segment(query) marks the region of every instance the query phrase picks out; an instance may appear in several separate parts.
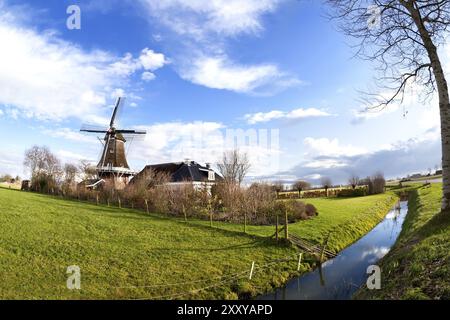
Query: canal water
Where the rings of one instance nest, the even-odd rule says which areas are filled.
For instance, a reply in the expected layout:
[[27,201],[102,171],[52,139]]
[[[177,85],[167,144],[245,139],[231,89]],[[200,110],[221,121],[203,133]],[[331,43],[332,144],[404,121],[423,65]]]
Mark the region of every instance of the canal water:
[[[257,299],[266,300],[340,300],[350,299],[359,288],[366,283],[368,277],[367,270],[368,266],[374,265],[384,256],[389,252],[401,231],[404,220],[407,213],[407,201],[401,201],[400,205],[390,211],[382,222],[381,222],[367,234],[352,245],[342,251],[338,256],[323,263],[322,266],[298,278],[292,280],[287,283],[285,287],[278,289],[274,292],[260,297]],[[383,277],[381,273],[381,286]]]

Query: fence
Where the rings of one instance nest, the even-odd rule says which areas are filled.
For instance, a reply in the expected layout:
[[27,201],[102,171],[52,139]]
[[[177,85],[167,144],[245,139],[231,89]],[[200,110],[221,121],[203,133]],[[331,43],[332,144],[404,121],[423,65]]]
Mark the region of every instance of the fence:
[[133,285],[113,287],[113,289],[119,290],[120,289],[164,289],[166,290],[172,287],[194,286],[201,285],[200,287],[176,293],[156,296],[152,296],[133,299],[136,300],[160,300],[185,298],[202,291],[224,286],[242,280],[252,281],[261,271],[277,265],[278,264],[289,262],[296,262],[292,266],[292,272],[299,272],[304,261],[304,252],[298,254],[284,257],[261,264],[254,261],[250,264],[248,269],[244,269],[224,276],[214,277],[207,279],[196,280],[174,283],[163,283],[138,286]]

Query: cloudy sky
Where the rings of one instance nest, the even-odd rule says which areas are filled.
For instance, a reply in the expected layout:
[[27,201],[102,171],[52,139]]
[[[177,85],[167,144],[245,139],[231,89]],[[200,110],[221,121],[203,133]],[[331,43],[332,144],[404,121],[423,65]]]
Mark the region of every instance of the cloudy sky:
[[[24,150],[35,144],[48,146],[65,162],[76,162],[82,159],[98,161],[101,146],[96,137],[78,133],[83,124],[107,125],[116,96],[127,96],[125,107],[120,117],[120,127],[145,129],[148,133],[143,141],[129,141],[128,157],[133,169],[139,170],[146,164],[192,159],[202,163],[216,163],[222,152],[236,146],[249,153],[253,165],[251,175],[255,179],[290,179],[302,178],[317,181],[324,175],[331,177],[335,183],[344,182],[350,174],[368,175],[380,170],[393,177],[434,168],[440,159],[439,116],[436,103],[419,103],[412,92],[402,106],[394,106],[379,112],[364,113],[359,92],[373,85],[373,65],[354,58],[349,42],[324,15],[327,8],[319,1],[275,0],[120,0],[91,0],[77,1],[55,0],[0,0],[0,132],[4,138],[0,150],[0,173],[26,174],[22,166]],[[77,4],[81,10],[81,30],[67,29],[67,7]],[[441,48],[443,57],[448,61],[446,50]]]

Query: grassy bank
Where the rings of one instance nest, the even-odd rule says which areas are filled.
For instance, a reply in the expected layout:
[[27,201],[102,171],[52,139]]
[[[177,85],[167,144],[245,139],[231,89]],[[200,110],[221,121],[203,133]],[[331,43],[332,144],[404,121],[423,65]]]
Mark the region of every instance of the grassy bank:
[[[303,201],[313,204],[317,209],[320,215],[310,220],[302,221],[289,225],[289,231],[294,234],[313,243],[322,244],[327,235],[332,231],[328,244],[328,248],[334,252],[338,252],[353,243],[369,231],[382,220],[398,199],[393,193],[388,193],[384,194],[364,197],[346,198],[329,198],[307,199]],[[247,232],[252,235],[266,237],[274,234],[275,230],[274,226],[247,226]],[[214,222],[214,226],[222,229],[237,232],[243,232],[243,224],[234,224],[219,222]],[[209,225],[208,221],[191,221],[191,223],[203,225]]]
[[363,290],[355,296],[359,299],[450,299],[450,217],[439,214],[442,191],[442,184],[433,184],[430,186],[422,187],[410,193],[409,206],[409,211],[404,223],[402,232],[396,244],[389,254],[381,260],[382,276],[382,289],[374,291]]
[[[215,223],[215,228],[211,229],[202,221],[185,222],[156,215],[148,215],[132,210],[102,207],[89,204],[63,200],[47,196],[4,189],[0,189],[0,273],[2,277],[0,284],[0,298],[15,299],[21,298],[34,299],[193,299],[230,299],[243,298],[270,291],[297,274],[296,249],[278,245],[262,236],[272,233],[273,227],[250,227],[247,235],[240,233],[242,226]],[[307,239],[320,242],[326,232],[334,230],[329,246],[337,250],[353,242],[377,223],[386,213],[395,199],[390,194],[371,197],[347,199],[315,199],[314,204],[319,208],[320,214],[317,218],[291,225],[291,231]],[[82,291],[71,291],[66,288],[66,268],[72,265],[79,265],[82,275]],[[254,260],[257,266],[252,281],[248,280],[249,269]],[[303,264],[301,272],[309,270],[309,264]]]

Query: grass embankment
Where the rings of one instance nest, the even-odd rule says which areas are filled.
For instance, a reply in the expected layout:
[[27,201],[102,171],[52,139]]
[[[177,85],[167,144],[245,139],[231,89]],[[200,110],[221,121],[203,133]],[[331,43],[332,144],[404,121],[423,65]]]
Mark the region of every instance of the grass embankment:
[[[382,220],[398,199],[393,193],[383,194],[363,197],[347,198],[329,198],[307,199],[301,200],[314,205],[318,209],[319,215],[313,219],[299,222],[289,225],[289,232],[294,234],[304,239],[321,245],[329,233],[332,232],[327,247],[332,251],[337,252],[343,249],[357,240],[373,228]],[[253,235],[266,237],[275,233],[275,226],[247,226],[247,233]],[[214,222],[214,226],[226,230],[238,232],[243,232],[243,224],[233,224],[221,222]],[[208,221],[194,221],[193,223],[204,225],[209,225]],[[282,223],[282,217],[279,222]]]
[[449,215],[440,214],[440,206],[442,194],[442,184],[434,184],[430,186],[422,187],[410,193],[408,214],[403,225],[403,229],[394,247],[389,254],[384,257],[381,262],[382,274],[382,290],[369,291],[365,288],[355,296],[359,299],[450,299],[450,219]]
[[[149,299],[153,298],[168,299],[231,299],[246,297],[269,291],[297,274],[296,249],[279,245],[262,237],[273,232],[273,227],[249,227],[249,235],[241,234],[242,226],[215,223],[213,229],[202,225],[206,222],[193,221],[188,223],[155,215],[148,215],[132,210],[102,207],[89,204],[63,200],[43,195],[0,189],[0,298],[7,299]],[[371,228],[384,216],[394,200],[390,194],[371,197],[347,199],[316,199],[312,201],[320,210],[319,218],[290,225],[291,231],[307,239],[320,241],[329,230],[336,230],[329,243],[336,250],[350,244]],[[81,291],[71,291],[66,288],[66,268],[77,264],[81,269]],[[252,280],[247,280],[252,261],[256,262],[256,267],[287,257],[289,261],[277,262],[262,270],[257,268]],[[301,272],[309,270],[310,266],[304,263]]]

